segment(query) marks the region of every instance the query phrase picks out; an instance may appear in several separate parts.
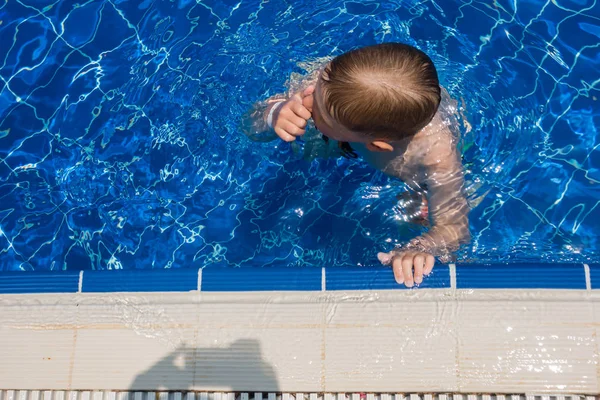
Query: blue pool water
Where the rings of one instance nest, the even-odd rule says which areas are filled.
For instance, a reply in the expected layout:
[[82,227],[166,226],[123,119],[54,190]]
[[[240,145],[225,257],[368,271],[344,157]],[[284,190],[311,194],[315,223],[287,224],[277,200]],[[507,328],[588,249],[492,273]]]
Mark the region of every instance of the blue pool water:
[[454,97],[463,100],[472,129],[462,140],[471,203],[472,242],[457,255],[466,262],[599,262],[600,246],[597,236],[600,214],[600,4],[597,0],[513,1],[360,1],[272,0],[140,1],[0,0],[0,270],[21,270],[197,267],[205,265],[376,265],[375,254],[417,234],[419,229],[399,223],[394,199],[403,186],[355,159],[303,161],[286,143],[251,143],[238,129],[239,118],[253,102],[283,90],[290,73],[302,71],[298,63],[383,41],[405,41],[426,50],[436,62],[443,83]]

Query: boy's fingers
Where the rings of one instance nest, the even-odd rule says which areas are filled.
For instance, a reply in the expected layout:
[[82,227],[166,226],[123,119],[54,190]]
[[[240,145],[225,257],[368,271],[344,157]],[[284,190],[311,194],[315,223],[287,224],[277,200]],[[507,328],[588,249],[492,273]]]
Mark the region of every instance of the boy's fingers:
[[304,97],[302,101],[302,105],[308,110],[312,113],[313,107],[314,97],[311,93],[310,95]]
[[433,268],[435,261],[433,255],[425,253],[403,253],[399,254],[394,252],[385,253],[380,251],[377,255],[379,261],[384,265],[391,265],[396,281],[400,284],[404,283],[408,287],[412,287],[415,283],[418,284],[422,283],[423,279],[423,275],[429,275]]
[[292,115],[287,118],[287,119],[294,125],[302,129],[304,129],[305,128],[307,124],[307,120],[306,120],[295,115]]
[[314,99],[314,95],[313,94],[315,89],[315,85],[311,85],[303,91],[302,96],[302,103],[304,106],[306,108],[312,113]]
[[400,257],[394,257],[392,261],[392,265],[395,278],[396,282],[400,284],[404,283],[404,277],[402,269],[402,258]]
[[423,271],[425,262],[425,258],[423,254],[418,254],[414,257],[413,261],[414,271],[414,279],[416,284],[418,284],[422,283],[423,279]]
[[315,87],[314,85],[309,85],[303,92],[303,97],[311,96],[314,93]]
[[294,136],[299,136],[304,134],[305,132],[304,128],[301,128],[289,121],[283,121],[280,125],[281,128],[287,133]]
[[392,253],[387,253],[379,252],[377,255],[378,259],[382,264],[386,265],[390,265],[393,257]]
[[425,259],[424,273],[425,275],[429,275],[431,273],[435,263],[435,259],[433,255],[428,254]]
[[301,93],[296,93],[290,97],[291,103],[302,103],[302,99],[303,97]]
[[293,102],[290,104],[290,108],[297,116],[306,120],[310,119],[312,115],[311,112],[301,103]]
[[402,271],[404,275],[405,284],[407,287],[411,287],[414,285],[412,268],[413,270],[413,255],[411,254],[406,254],[402,259]]
[[296,140],[295,136],[291,135],[281,128],[280,127],[276,127],[275,130],[276,134],[283,140],[287,142],[291,142]]

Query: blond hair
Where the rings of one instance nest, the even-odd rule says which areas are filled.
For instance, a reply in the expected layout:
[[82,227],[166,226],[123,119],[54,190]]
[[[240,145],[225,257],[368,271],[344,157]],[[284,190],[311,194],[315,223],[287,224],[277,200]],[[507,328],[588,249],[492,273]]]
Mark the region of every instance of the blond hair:
[[411,46],[400,43],[387,43],[361,48],[345,53],[335,58],[326,66],[322,76],[323,102],[327,110],[334,119],[348,129],[373,137],[397,140],[414,135],[426,126],[433,118],[438,108],[441,98],[441,91],[436,69],[431,59],[423,52]]

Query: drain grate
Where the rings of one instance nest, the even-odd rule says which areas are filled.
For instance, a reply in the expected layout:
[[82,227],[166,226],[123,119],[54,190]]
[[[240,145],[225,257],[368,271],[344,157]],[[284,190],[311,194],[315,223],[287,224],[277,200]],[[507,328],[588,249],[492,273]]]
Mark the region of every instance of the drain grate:
[[0,390],[0,400],[600,400],[600,396],[574,395],[538,395],[508,394],[410,394],[388,393],[277,393],[243,392],[196,392],[174,391],[72,391],[50,390]]

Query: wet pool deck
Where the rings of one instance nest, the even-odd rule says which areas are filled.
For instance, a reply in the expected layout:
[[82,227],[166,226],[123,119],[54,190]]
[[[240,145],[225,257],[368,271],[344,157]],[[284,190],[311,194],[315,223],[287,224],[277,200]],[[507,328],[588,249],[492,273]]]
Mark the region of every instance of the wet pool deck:
[[[492,266],[469,269],[453,265],[438,269],[429,287],[416,290],[388,289],[389,271],[374,269],[360,279],[342,269],[290,272],[286,281],[284,271],[273,269],[270,280],[261,274],[250,280],[247,272],[235,271],[228,282],[221,282],[223,271],[150,275],[146,272],[106,272],[75,274],[73,293],[34,293],[0,294],[0,389],[75,390],[173,390],[273,392],[417,392],[597,394],[599,390],[598,331],[600,327],[600,292],[593,284],[599,281],[596,266],[557,266],[546,268],[545,279],[549,288],[538,288],[534,274],[528,282],[519,278],[524,269],[512,271],[512,282]],[[30,281],[34,276],[0,274],[0,288],[7,293],[10,279],[14,293],[44,285]],[[153,291],[173,287],[176,274],[181,285],[171,292]],[[190,288],[180,281],[194,278],[196,286]],[[533,287],[514,288],[515,282],[524,282]],[[57,279],[44,290],[62,285]]]

